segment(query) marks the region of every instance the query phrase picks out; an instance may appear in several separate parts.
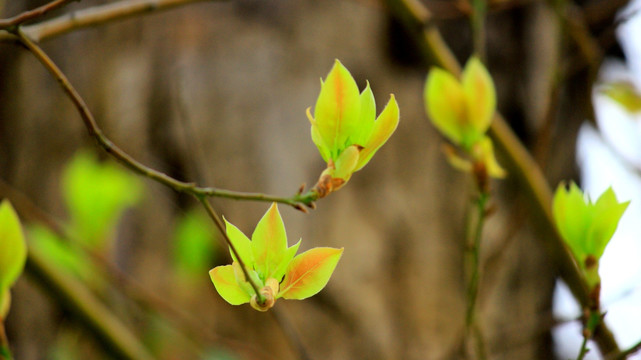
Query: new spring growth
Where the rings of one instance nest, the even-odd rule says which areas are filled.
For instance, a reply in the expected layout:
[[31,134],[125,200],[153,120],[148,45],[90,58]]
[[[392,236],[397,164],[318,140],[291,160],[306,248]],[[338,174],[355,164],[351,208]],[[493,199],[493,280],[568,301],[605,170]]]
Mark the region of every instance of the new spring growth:
[[571,182],[568,190],[565,183],[561,183],[556,190],[553,200],[553,213],[557,228],[564,241],[570,249],[575,260],[586,279],[591,291],[598,290],[600,279],[598,272],[599,261],[607,245],[614,233],[621,217],[630,202],[619,203],[611,186],[593,203],[589,197],[586,197],[576,184]]
[[360,94],[357,85],[350,72],[336,59],[334,65],[324,81],[321,78],[321,90],[314,108],[314,116],[307,108],[307,115],[311,124],[311,136],[321,155],[327,163],[327,167],[321,175],[318,182],[313,189],[321,198],[345,185],[353,173],[364,167],[380,147],[385,143],[395,130],[399,121],[399,109],[394,94],[391,98],[377,119],[375,99],[368,83]]
[[258,223],[252,235],[251,240],[236,227],[225,219],[227,235],[247,268],[249,275],[259,287],[261,293],[265,299],[264,303],[259,303],[258,298],[243,272],[240,264],[232,252],[232,265],[217,266],[209,272],[212,282],[222,298],[232,305],[250,304],[255,310],[266,311],[274,306],[276,300],[280,298],[301,300],[317,294],[326,286],[344,250],[326,247],[314,248],[295,256],[301,241],[288,248],[285,228],[276,204],[274,202]]
[[425,106],[429,117],[439,132],[464,152],[467,158],[460,157],[454,148],[446,147],[446,154],[450,162],[455,168],[468,172],[483,172],[491,177],[500,178],[505,177],[505,172],[495,159],[492,142],[486,135],[496,110],[496,93],[492,79],[486,68],[478,58],[472,56],[464,67],[460,81],[451,73],[439,68],[432,68],[427,77],[424,93]]
[[5,318],[9,311],[11,300],[10,293],[10,289],[22,272],[25,264],[27,254],[27,250],[24,236],[20,222],[16,213],[9,201],[5,199],[0,205],[0,321]]

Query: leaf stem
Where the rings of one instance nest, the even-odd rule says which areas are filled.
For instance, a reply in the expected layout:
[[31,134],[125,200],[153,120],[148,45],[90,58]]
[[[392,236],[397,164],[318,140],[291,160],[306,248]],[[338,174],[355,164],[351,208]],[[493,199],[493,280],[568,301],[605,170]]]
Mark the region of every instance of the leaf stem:
[[489,193],[485,192],[480,192],[475,203],[477,213],[476,220],[476,224],[470,244],[466,247],[469,269],[470,273],[467,287],[466,298],[467,305],[466,318],[466,330],[467,336],[473,335],[476,343],[476,352],[479,359],[486,359],[484,339],[482,332],[476,321],[476,305],[479,289],[480,267],[480,247],[482,236],[482,232],[487,213],[486,206],[489,199]]
[[577,360],[583,360],[585,356],[589,351],[588,347],[587,349],[588,336],[585,336],[585,333],[584,335],[581,347],[578,355],[576,359]]

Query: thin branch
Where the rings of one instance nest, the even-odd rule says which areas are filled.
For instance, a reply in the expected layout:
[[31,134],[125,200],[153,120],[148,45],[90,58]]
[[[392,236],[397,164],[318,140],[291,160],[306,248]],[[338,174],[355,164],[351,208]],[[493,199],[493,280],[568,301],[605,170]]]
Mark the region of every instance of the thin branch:
[[[166,10],[193,3],[214,0],[125,0],[75,11],[40,23],[27,26],[24,26],[23,31],[32,39],[38,42],[79,29],[100,25],[148,13]],[[14,37],[10,33],[0,33],[0,40],[9,40]]]
[[13,17],[5,19],[0,19],[0,29],[9,29],[20,25],[26,22],[37,18],[43,16],[48,12],[57,8],[64,6],[68,3],[72,1],[80,1],[78,0],[56,0],[36,8],[22,13]]
[[231,251],[234,255],[240,266],[246,279],[250,284],[256,294],[258,299],[258,303],[263,304],[265,301],[265,297],[260,293],[260,288],[250,276],[247,268],[244,262],[240,256],[236,248],[228,236],[226,231],[225,226],[217,213],[216,213],[206,197],[199,196],[201,197],[196,196],[197,200],[199,200],[204,207],[208,214],[215,224],[219,230],[223,237],[226,243],[229,247]]
[[278,308],[274,307],[270,311],[273,317],[285,335],[285,337],[289,340],[290,344],[298,354],[299,360],[312,360],[305,346],[299,336],[297,332],[285,316]]
[[[510,171],[517,178],[532,201],[534,214],[545,221],[546,227],[542,230],[550,235],[541,238],[546,248],[554,256],[561,275],[580,304],[584,305],[588,304],[588,288],[581,276],[576,265],[572,259],[555,229],[554,221],[551,209],[552,192],[541,170],[529,153],[509,127],[503,117],[498,112],[492,122],[489,132],[497,147],[505,156],[505,160]],[[421,49],[427,64],[430,61],[456,75],[460,74],[460,65],[432,22],[431,14],[422,4],[414,0],[387,0],[388,6],[393,15],[399,18],[413,34]],[[619,349],[614,337],[603,321],[600,323],[595,332],[594,337],[603,354],[619,353]]]
[[163,173],[144,165],[122,150],[106,137],[97,124],[90,110],[82,98],[64,74],[43,50],[20,29],[16,29],[15,33],[23,44],[27,47],[58,82],[77,109],[89,133],[105,151],[131,170],[138,174],[153,180],[177,191],[191,194],[197,197],[221,197],[239,200],[248,200],[283,203],[305,212],[304,205],[310,208],[314,208],[314,201],[319,197],[313,190],[304,194],[298,193],[291,197],[281,197],[258,193],[252,193],[240,192],[209,187],[200,187],[195,184],[177,180]]
[[477,322],[477,301],[479,290],[480,268],[480,248],[483,229],[487,214],[486,206],[489,199],[489,194],[481,191],[478,196],[475,202],[475,206],[477,213],[476,222],[471,240],[466,249],[467,255],[467,264],[469,267],[469,275],[467,281],[467,288],[466,299],[467,303],[466,322],[467,337],[474,336],[476,344],[476,358],[483,360],[487,358],[485,351],[485,342],[483,334]]
[[138,342],[137,337],[103,304],[81,283],[60,271],[56,266],[47,261],[37,248],[30,247],[26,267],[26,271],[40,279],[41,284],[50,290],[51,295],[56,298],[65,310],[73,314],[95,333],[100,341],[118,358],[141,360],[150,360],[154,358],[142,344]]
[[627,357],[641,350],[641,341],[640,341],[631,347],[613,356],[606,357],[606,360],[623,360],[627,359]]
[[[77,108],[90,134],[104,150],[136,173],[156,181],[177,191],[190,193],[201,202],[220,231],[242,268],[247,280],[255,291],[260,303],[264,302],[264,296],[259,292],[260,288],[249,275],[248,271],[233,244],[227,236],[224,225],[207,200],[207,196],[214,196],[220,192],[224,194],[219,196],[241,199],[247,199],[240,193],[210,188],[199,188],[195,184],[182,182],[144,165],[136,160],[112,143],[102,132],[84,101],[68,80],[64,74],[42,49],[31,40],[18,28],[15,33],[24,44],[56,79]],[[270,201],[275,198],[262,194],[250,194],[249,199]],[[281,199],[286,202],[292,201],[289,199]]]

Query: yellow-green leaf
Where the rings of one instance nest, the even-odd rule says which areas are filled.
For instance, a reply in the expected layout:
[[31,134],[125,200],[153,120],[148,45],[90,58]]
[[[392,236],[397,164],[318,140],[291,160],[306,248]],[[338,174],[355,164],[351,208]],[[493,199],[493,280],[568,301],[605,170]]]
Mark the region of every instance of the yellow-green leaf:
[[0,294],[11,287],[15,282],[22,272],[25,264],[27,253],[26,243],[21,225],[17,214],[9,201],[6,199],[0,203]]
[[440,68],[432,68],[429,73],[426,82],[424,94],[426,110],[432,122],[435,126],[444,136],[457,145],[463,145],[465,128],[468,127],[467,122],[467,106],[465,94],[462,86],[458,80],[450,73]]
[[361,105],[360,96],[357,85],[353,78],[347,69],[341,64],[339,60],[335,60],[334,66],[333,66],[324,82],[321,83],[321,90],[316,103],[314,111],[314,118],[318,133],[323,140],[323,144],[328,148],[331,157],[334,161],[338,157],[338,153],[344,148],[348,140],[349,134],[354,134],[357,129],[360,115]]
[[343,150],[343,151],[338,158],[335,164],[335,169],[333,170],[332,177],[344,180],[345,184],[349,179],[354,171],[357,165],[359,158],[359,154],[361,150],[358,145],[352,145]]
[[496,104],[496,96],[494,84],[490,75],[485,67],[478,58],[472,57],[467,62],[463,71],[462,78],[462,84],[467,106],[467,116],[471,129],[464,135],[463,146],[470,146],[481,138],[485,133],[490,125],[495,112]]
[[371,135],[376,117],[376,105],[374,96],[369,84],[367,81],[366,87],[360,95],[361,108],[360,115],[360,119],[356,132],[351,139],[351,143],[365,147]]
[[232,265],[217,266],[209,272],[211,279],[217,291],[223,299],[232,305],[240,305],[249,302],[251,298],[249,294],[244,291],[239,285],[236,279]]
[[612,188],[610,186],[597,200],[594,204],[593,209],[592,221],[588,229],[588,239],[586,239],[588,250],[598,258],[601,257],[607,244],[614,234],[618,226],[619,221],[630,202],[619,203]]
[[399,108],[393,93],[384,109],[374,123],[369,139],[360,153],[359,159],[354,172],[359,170],[367,164],[382,145],[386,142],[396,129],[398,125],[400,117]]
[[272,205],[258,223],[252,236],[252,241],[251,241],[255,264],[255,268],[264,281],[270,277],[274,277],[274,273],[286,255],[287,247],[287,239],[284,225],[276,203],[272,203]]
[[284,279],[280,287],[280,293],[277,295],[286,299],[296,299],[301,300],[314,295],[321,291],[327,284],[342,254],[343,249],[325,248],[314,248],[295,257],[288,268]]
[[[226,224],[226,232],[229,239],[238,253],[241,259],[246,266],[250,268],[254,268],[255,264],[251,241],[247,237],[245,234],[234,225],[229,222],[223,217]],[[230,248],[230,252],[233,261],[238,261],[234,254]]]

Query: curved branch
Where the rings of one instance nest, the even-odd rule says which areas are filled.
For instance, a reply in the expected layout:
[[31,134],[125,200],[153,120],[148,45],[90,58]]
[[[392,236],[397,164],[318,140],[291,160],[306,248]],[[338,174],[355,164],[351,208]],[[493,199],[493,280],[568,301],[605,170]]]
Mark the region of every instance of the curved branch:
[[[91,7],[86,9],[78,10],[55,18],[35,24],[23,27],[23,31],[32,39],[37,42],[68,33],[75,30],[104,24],[110,22],[121,20],[147,13],[172,9],[173,8],[197,2],[207,1],[209,0],[124,0],[113,3]],[[0,33],[0,40],[14,40],[15,38],[9,33]],[[66,2],[71,0],[57,0]]]
[[64,74],[42,49],[21,30],[17,29],[15,33],[23,44],[28,48],[57,81],[76,107],[91,137],[95,139],[99,146],[125,166],[136,173],[151,179],[177,191],[191,194],[197,197],[221,197],[239,200],[248,200],[272,202],[276,202],[288,205],[305,212],[303,205],[314,209],[314,201],[318,198],[318,194],[312,191],[304,194],[299,193],[291,197],[281,197],[257,193],[249,193],[233,191],[209,187],[200,187],[193,183],[180,181],[152,168],[148,167],[136,160],[113,143],[103,132],[97,124],[93,115],[82,98]]
[[0,29],[9,29],[20,25],[23,23],[45,15],[48,12],[55,9],[63,6],[72,1],[80,1],[78,0],[55,0],[49,3],[32,10],[26,11],[16,16],[9,18],[0,20]]
[[[488,132],[499,149],[505,155],[508,166],[526,191],[534,206],[534,215],[542,218],[547,226],[544,232],[550,235],[541,238],[544,245],[555,259],[563,280],[567,283],[576,299],[585,307],[588,303],[588,288],[581,276],[577,267],[555,229],[554,221],[551,210],[552,192],[541,170],[529,153],[509,127],[503,117],[497,113]],[[432,22],[432,17],[428,9],[416,0],[386,0],[387,4],[391,13],[400,19],[414,36],[422,50],[422,54],[426,62],[435,64],[458,76],[461,71],[460,65]],[[603,354],[619,353],[619,348],[614,337],[603,321],[600,323],[595,332],[595,338]]]

